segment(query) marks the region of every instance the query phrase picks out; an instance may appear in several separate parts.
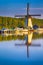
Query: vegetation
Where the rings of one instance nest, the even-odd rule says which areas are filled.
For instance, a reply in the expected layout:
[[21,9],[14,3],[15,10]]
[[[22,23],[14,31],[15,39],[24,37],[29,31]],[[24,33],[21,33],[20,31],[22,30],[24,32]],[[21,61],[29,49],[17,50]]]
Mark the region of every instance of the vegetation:
[[[6,41],[15,40],[19,39],[20,40],[26,40],[26,36],[25,35],[21,36],[17,35],[19,36],[14,35],[16,36],[11,35],[13,36],[2,36],[0,33],[0,41]],[[33,38],[31,39],[39,39],[43,38],[43,34],[33,34]]]
[[43,26],[43,19],[40,19],[32,18],[32,22],[34,26],[35,24],[39,26],[39,27],[42,26]]
[[[0,29],[5,28],[10,28],[8,29],[12,28],[12,29],[16,27],[23,27],[23,29],[26,25],[25,24],[25,18],[16,18],[8,17],[4,17],[0,16]],[[32,18],[32,23],[33,25],[37,24],[39,27],[42,26],[43,26],[43,19],[38,19]]]
[[7,41],[14,40],[21,39],[19,40],[24,40],[25,36],[24,35],[22,36],[15,36],[17,35],[13,36],[14,35],[10,36],[4,36],[0,35],[0,41]]

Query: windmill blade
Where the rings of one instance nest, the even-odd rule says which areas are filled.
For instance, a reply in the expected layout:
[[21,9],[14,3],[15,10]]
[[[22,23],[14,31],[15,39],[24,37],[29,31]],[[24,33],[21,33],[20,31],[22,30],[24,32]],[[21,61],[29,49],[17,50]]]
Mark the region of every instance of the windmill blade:
[[[28,15],[28,17],[31,16],[41,16],[41,14],[30,14],[32,15]],[[27,17],[27,15],[15,15],[15,17]]]
[[27,12],[27,15],[15,15],[15,17],[27,17],[27,23],[28,21],[28,17],[31,16],[42,16],[39,14],[34,14],[30,15],[29,12],[29,3],[27,3],[27,10],[26,8]]
[[27,25],[28,27],[28,23],[29,13],[29,3],[27,3],[27,16],[26,14],[27,21]]
[[41,14],[31,14],[33,15],[29,15],[32,16],[41,16]]
[[29,53],[28,44],[27,45],[27,57],[29,57]]
[[29,12],[29,3],[27,3],[27,18],[28,20]]
[[25,17],[27,15],[15,15],[15,17]]
[[31,44],[30,46],[40,47],[42,45],[38,44]]
[[26,46],[26,44],[15,44],[15,46]]

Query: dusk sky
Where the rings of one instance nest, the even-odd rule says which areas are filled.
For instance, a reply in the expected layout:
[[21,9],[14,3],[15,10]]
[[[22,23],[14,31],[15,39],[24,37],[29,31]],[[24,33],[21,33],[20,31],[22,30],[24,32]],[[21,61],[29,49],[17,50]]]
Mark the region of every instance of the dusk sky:
[[[41,14],[41,18],[43,18],[43,0],[0,0],[0,16],[5,16],[14,17],[16,13],[17,14],[26,14],[27,12],[26,13],[27,2],[29,2],[30,6],[29,5],[30,9],[30,14]],[[31,10],[31,8],[32,8],[32,9]],[[35,8],[37,9],[34,9]]]

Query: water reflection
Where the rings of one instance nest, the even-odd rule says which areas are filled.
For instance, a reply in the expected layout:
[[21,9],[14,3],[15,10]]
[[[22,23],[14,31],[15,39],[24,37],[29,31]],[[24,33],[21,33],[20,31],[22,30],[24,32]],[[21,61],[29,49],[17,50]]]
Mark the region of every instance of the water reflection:
[[26,42],[27,40],[30,44],[32,41],[32,39],[36,39],[43,38],[43,33],[39,32],[32,32],[28,31],[30,32],[24,32],[16,33],[15,31],[15,33],[11,35],[7,34],[0,34],[0,41],[7,41],[14,40],[18,40],[16,39],[22,40],[26,39]]
[[42,45],[37,43],[35,44],[36,43],[32,43],[32,39],[34,39],[34,40],[39,38],[43,38],[43,33],[38,32],[28,31],[29,32],[23,32],[17,33],[17,32],[13,34],[15,35],[11,35],[1,34],[0,37],[0,41],[6,41],[17,40],[17,39],[20,40],[25,40],[26,42],[25,43],[23,42],[22,44],[18,42],[18,43],[15,44],[15,46],[26,46],[27,48],[27,57],[29,57],[29,48],[30,46],[35,47],[40,47]]
[[29,46],[33,46],[38,47],[36,46],[40,47],[42,45],[38,44],[32,44],[32,38],[34,33],[36,34],[37,32],[32,32],[30,30],[26,36],[26,43],[25,44],[21,43],[23,44],[14,44],[17,46],[27,46],[27,53],[27,57],[29,57],[29,47],[28,49]]

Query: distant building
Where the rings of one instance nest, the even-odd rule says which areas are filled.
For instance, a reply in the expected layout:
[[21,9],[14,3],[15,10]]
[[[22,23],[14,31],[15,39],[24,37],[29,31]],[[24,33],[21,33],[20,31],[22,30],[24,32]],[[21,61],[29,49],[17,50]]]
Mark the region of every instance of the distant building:
[[33,29],[35,29],[39,28],[38,25],[33,25]]

